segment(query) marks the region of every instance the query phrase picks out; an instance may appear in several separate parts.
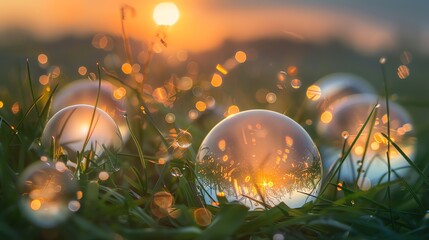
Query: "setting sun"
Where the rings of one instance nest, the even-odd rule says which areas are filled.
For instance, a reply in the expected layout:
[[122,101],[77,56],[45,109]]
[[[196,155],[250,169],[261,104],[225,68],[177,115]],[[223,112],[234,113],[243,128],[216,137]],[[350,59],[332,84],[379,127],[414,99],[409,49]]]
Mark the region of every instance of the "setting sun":
[[169,26],[174,25],[177,21],[179,17],[179,11],[177,7],[174,3],[170,2],[162,2],[164,3],[159,3],[155,8],[153,14],[153,18],[156,23],[161,26]]

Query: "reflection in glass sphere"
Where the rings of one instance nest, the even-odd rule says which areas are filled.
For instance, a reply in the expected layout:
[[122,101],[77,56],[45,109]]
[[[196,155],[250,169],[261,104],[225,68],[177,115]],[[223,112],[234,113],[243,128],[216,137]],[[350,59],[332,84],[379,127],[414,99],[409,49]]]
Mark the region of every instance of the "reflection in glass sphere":
[[[386,154],[388,141],[381,133],[387,134],[388,129],[387,124],[388,119],[386,112],[385,101],[381,100],[375,114],[374,126],[371,130],[371,121],[369,122],[354,146],[351,152],[342,165],[340,176],[341,180],[353,183],[359,177],[358,186],[362,189],[387,181],[387,158]],[[371,109],[377,104],[377,96],[372,95],[362,94],[344,98],[335,104],[331,119],[325,122],[323,121],[319,122],[317,129],[319,133],[327,142],[335,144],[337,148],[334,147],[325,149],[321,152],[327,156],[324,160],[324,166],[327,170],[332,167],[337,159],[340,152],[340,148],[346,140],[346,151],[356,137],[370,113]],[[412,159],[415,152],[416,139],[413,132],[413,126],[410,118],[406,111],[400,106],[394,102],[390,102],[389,106],[390,114],[390,125],[391,139]],[[391,167],[400,175],[406,174],[410,168],[407,162],[395,148],[391,145],[390,150],[390,159]],[[395,174],[391,173],[392,179],[394,179]]]
[[21,193],[20,206],[22,212],[29,220],[38,226],[48,228],[53,227],[65,221],[71,213],[76,211],[80,208],[80,204],[78,200],[78,185],[73,175],[65,166],[62,162],[56,162],[61,164],[56,164],[49,162],[44,162],[40,161],[32,164],[24,170],[19,179],[19,185]]
[[375,90],[367,81],[360,77],[349,73],[334,73],[326,76],[318,80],[315,84],[320,87],[321,92],[321,96],[316,103],[321,112],[328,110],[332,111],[332,104],[344,97],[350,96],[356,94],[375,94]]
[[[117,87],[108,81],[102,80],[101,82],[100,95],[97,107],[109,114],[117,124],[119,128],[124,141],[127,141],[130,135],[129,130],[124,115],[128,110],[127,107],[128,106],[125,88]],[[98,81],[90,81],[86,79],[73,81],[56,93],[52,102],[51,112],[55,113],[68,106],[79,104],[85,104],[95,106],[99,84]]]
[[178,147],[183,148],[189,148],[192,144],[192,135],[187,130],[183,130],[181,129],[177,135],[176,140],[176,144],[177,142]]
[[266,110],[251,110],[241,112],[227,118],[219,123],[211,130],[202,143],[198,152],[196,164],[197,177],[211,196],[204,196],[207,203],[219,194],[226,197],[230,201],[239,201],[253,210],[261,206],[263,202],[269,205],[276,205],[282,202],[293,208],[300,207],[311,199],[308,194],[317,195],[320,186],[321,172],[321,163],[319,153],[311,138],[303,128],[291,119],[281,114]]
[[122,137],[116,124],[110,116],[102,110],[97,108],[91,126],[91,122],[93,115],[94,107],[89,105],[81,104],[69,106],[56,113],[48,122],[43,131],[41,139],[42,144],[46,149],[51,145],[53,137],[55,140],[55,148],[58,149],[60,147],[65,150],[71,160],[72,160],[76,157],[76,153],[82,151],[83,146],[88,133],[90,133],[88,143],[83,151],[88,151],[92,149],[96,155],[100,155],[104,150],[104,148],[115,150],[120,150],[122,146]]

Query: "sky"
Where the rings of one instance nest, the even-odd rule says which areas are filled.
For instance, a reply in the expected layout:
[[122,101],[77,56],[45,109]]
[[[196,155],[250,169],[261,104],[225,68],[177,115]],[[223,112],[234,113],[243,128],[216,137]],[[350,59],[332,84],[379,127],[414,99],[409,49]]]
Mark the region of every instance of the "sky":
[[[429,54],[429,26],[425,23],[429,22],[429,2],[425,0],[404,1],[400,0],[324,0],[261,0],[178,0],[173,2],[178,6],[181,15],[179,21],[168,30],[168,39],[169,47],[177,49],[181,48],[193,51],[207,50],[216,47],[226,39],[244,41],[268,37],[281,37],[299,41],[322,43],[333,40],[340,41],[363,53],[374,53],[394,49],[405,44]],[[121,30],[120,11],[121,7],[126,5],[133,9],[134,15],[130,10],[125,23],[131,37],[138,39],[149,40],[155,35],[157,27],[152,18],[152,12],[157,3],[163,1],[147,0],[84,0],[64,1],[42,0],[16,0],[12,1],[0,1],[0,33],[4,42],[13,38],[8,32],[21,30],[39,39],[51,41],[66,36],[85,36],[100,32],[120,35]]]

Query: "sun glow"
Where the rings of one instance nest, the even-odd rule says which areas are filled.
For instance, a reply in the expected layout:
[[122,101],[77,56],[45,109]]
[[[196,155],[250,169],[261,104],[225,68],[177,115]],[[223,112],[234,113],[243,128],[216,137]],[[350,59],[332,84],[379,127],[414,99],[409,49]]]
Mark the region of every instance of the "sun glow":
[[164,3],[159,3],[155,8],[153,14],[153,18],[156,23],[157,24],[161,26],[170,26],[174,25],[177,21],[179,17],[179,11],[177,7],[174,3],[170,2],[162,2]]

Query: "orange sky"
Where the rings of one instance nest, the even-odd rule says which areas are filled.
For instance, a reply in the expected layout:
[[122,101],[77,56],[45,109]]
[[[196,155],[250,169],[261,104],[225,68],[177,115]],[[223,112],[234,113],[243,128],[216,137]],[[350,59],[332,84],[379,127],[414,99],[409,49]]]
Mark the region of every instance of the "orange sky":
[[[336,4],[323,4],[315,0],[290,1],[270,0],[265,1],[245,0],[230,1],[224,0],[183,0],[174,2],[178,5],[181,15],[178,23],[172,27],[168,35],[169,47],[175,49],[187,49],[195,51],[211,48],[216,46],[226,38],[245,40],[269,36],[280,36],[305,41],[322,42],[334,38],[344,42],[360,51],[370,53],[393,48],[397,45],[403,33],[415,34],[415,45],[425,48],[429,39],[429,28],[425,28],[424,23],[420,17],[426,16],[418,10],[423,3],[418,4],[414,7],[405,8],[401,6],[380,5],[368,6],[369,0],[362,0],[362,5],[346,1],[340,1]],[[105,32],[116,34],[120,33],[120,7],[127,4],[135,8],[136,16],[128,19],[127,24],[131,36],[140,39],[147,39],[153,36],[156,27],[152,17],[152,10],[159,1],[151,0],[84,0],[64,1],[42,0],[14,0],[12,1],[0,1],[0,31],[8,29],[21,29],[29,32],[38,38],[49,39],[70,34],[77,35],[92,34],[96,32]]]

